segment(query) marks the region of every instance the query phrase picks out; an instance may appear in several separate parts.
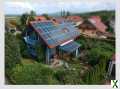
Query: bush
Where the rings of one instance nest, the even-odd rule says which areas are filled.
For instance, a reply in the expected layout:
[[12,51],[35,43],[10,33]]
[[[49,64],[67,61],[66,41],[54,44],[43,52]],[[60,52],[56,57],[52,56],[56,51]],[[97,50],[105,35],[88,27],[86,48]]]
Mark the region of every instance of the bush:
[[82,84],[82,81],[80,77],[82,77],[80,75],[80,71],[76,70],[58,70],[56,73],[56,78],[59,80],[60,84],[74,85],[78,84]]
[[10,33],[5,33],[5,64],[6,70],[8,68],[12,68],[13,67],[17,64],[20,63],[21,56],[19,46],[15,36]]
[[16,37],[20,46],[20,52],[22,57],[26,58],[30,58],[31,57],[29,53],[28,54],[27,46],[24,41],[23,36],[22,38],[22,34],[17,34]]
[[100,63],[96,65],[93,69],[89,70],[85,75],[83,80],[84,82],[84,84],[100,84],[104,83],[106,71],[106,63],[107,61],[103,59],[99,61],[101,62]]
[[44,46],[39,43],[35,46],[35,48],[37,55],[37,61],[40,62],[44,62],[45,60],[45,54],[46,56],[45,52],[46,52],[45,46]]
[[22,65],[18,65],[12,69],[10,73],[10,77],[11,81],[15,84],[43,84],[41,85],[46,84],[58,84],[58,82],[55,78],[54,76],[54,72],[53,70],[49,68],[44,65],[37,63],[33,63],[35,64],[25,64],[21,66]]

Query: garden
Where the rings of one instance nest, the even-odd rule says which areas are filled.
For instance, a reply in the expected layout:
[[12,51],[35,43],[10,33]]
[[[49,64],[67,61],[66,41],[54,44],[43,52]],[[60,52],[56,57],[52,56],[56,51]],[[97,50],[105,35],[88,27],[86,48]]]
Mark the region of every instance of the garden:
[[13,35],[12,33],[6,32],[5,35],[5,74],[6,80],[8,80],[7,84],[11,84],[22,85],[26,84],[27,85],[35,84],[38,85],[75,85],[100,84],[105,84],[106,79],[105,76],[107,72],[107,70],[106,68],[108,60],[110,60],[115,52],[115,42],[111,41],[95,39],[96,38],[86,38],[83,36],[81,36],[75,41],[81,44],[80,51],[80,56],[71,60],[67,61],[67,63],[69,67],[67,69],[64,65],[56,68],[52,67],[51,66],[44,63],[45,56],[44,47],[42,47],[39,45],[36,47],[37,51],[38,55],[39,54],[37,58],[34,58],[29,55],[27,49],[27,47],[23,39],[23,35],[25,30],[26,24],[27,17],[31,21],[35,15],[34,11],[33,13],[32,11],[31,14],[24,14],[20,17],[20,21],[18,20],[17,22],[19,23],[16,23],[19,29],[21,29],[22,34]]
[[[104,84],[105,82],[106,66],[107,62],[112,56],[112,55],[115,51],[115,45],[113,45],[113,43],[108,42],[94,39],[86,38],[81,36],[80,38],[75,41],[79,43],[82,45],[81,48],[81,56],[73,60],[67,61],[69,68],[62,66],[55,68],[51,68],[50,65],[46,65],[43,61],[45,59],[40,59],[45,57],[43,56],[42,58],[41,55],[36,59],[31,57],[27,52],[26,49],[27,49],[25,43],[20,34],[15,36],[9,33],[6,33],[5,36],[6,40],[5,41],[5,61],[6,65],[5,66],[6,76],[9,80],[11,85],[12,84],[29,84],[56,85],[56,84],[63,85],[69,84],[69,85],[88,84]],[[38,52],[45,52],[40,49],[39,50]]]

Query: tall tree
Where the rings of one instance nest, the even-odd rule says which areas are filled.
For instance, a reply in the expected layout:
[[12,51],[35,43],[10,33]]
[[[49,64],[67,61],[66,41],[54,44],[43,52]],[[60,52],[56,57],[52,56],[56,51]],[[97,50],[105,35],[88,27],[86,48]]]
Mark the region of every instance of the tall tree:
[[24,13],[20,18],[20,24],[19,25],[22,31],[24,31],[24,29],[25,29],[27,24],[31,21],[34,21],[35,19],[36,13],[33,11],[29,12],[31,13]]

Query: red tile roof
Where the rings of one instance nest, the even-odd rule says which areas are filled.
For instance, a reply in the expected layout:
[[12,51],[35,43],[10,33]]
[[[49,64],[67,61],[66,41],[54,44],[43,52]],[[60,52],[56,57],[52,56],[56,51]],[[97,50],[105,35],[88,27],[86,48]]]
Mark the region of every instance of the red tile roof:
[[53,18],[54,23],[60,24],[61,23],[65,21],[65,18],[61,17],[56,17],[58,18]]
[[35,19],[37,21],[46,21],[46,18],[43,16],[36,16]]
[[78,16],[68,16],[67,19],[68,20],[75,22],[83,21],[82,17]]
[[107,26],[102,22],[100,17],[98,16],[91,16],[88,20],[101,32],[106,32]]

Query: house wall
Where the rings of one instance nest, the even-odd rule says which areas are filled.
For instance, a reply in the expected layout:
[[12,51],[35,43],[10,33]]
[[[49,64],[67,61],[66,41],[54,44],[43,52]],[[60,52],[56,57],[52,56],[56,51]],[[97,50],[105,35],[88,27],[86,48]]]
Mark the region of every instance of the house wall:
[[89,35],[87,36],[93,37],[97,36],[97,31],[94,29],[78,29],[81,31],[79,32],[85,35]]

